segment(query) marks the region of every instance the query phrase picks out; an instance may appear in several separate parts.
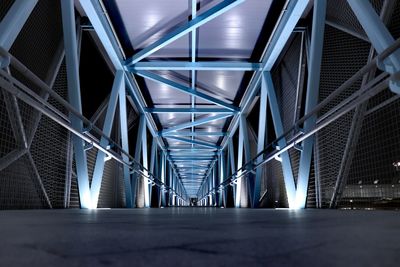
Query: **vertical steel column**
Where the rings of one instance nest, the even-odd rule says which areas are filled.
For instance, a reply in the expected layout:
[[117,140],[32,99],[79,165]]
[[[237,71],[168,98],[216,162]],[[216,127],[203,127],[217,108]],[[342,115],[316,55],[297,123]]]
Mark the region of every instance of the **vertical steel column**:
[[39,0],[28,0],[30,1],[22,0],[16,0],[0,23],[0,46],[4,49],[8,51],[11,47],[30,15]]
[[[238,164],[237,168],[238,170],[243,167],[243,163],[248,162],[250,159],[250,145],[248,139],[248,134],[247,121],[246,116],[242,114],[240,117],[239,139],[238,158]],[[241,177],[237,179],[236,190],[236,192],[235,207],[239,208],[241,205],[241,199],[242,187],[245,181]],[[238,176],[242,175],[242,171],[238,171]]]
[[[152,142],[150,157],[150,165],[149,170],[152,175],[156,175],[155,172],[155,166],[157,159],[157,142],[156,137],[153,137]],[[152,193],[152,184],[149,184],[149,202],[151,205]]]
[[[173,174],[174,176],[172,169],[172,168],[170,164],[169,173],[169,187],[172,188],[173,188]],[[173,194],[171,190],[169,190],[168,193],[168,200],[169,206],[172,206],[172,200]]]
[[[235,157],[234,150],[233,141],[231,137],[228,142],[229,148],[229,161],[231,168],[231,172],[233,175],[236,171]],[[233,197],[233,202],[236,203],[236,186],[234,183],[232,187]]]
[[[145,114],[140,114],[139,122],[139,126],[136,139],[135,153],[135,157],[134,157],[136,162],[139,163],[141,162],[142,139],[143,132],[145,132],[146,128],[146,121],[144,115]],[[142,179],[140,178],[138,173],[134,172],[132,176],[132,179],[131,186],[133,206],[135,206],[135,199],[136,201],[136,205],[137,207],[139,202],[136,199],[137,187],[139,183],[140,185],[139,179]],[[140,167],[136,167],[134,168],[138,168]]]
[[161,206],[164,207],[166,206],[165,191],[166,178],[166,157],[165,152],[162,151],[161,154],[161,181],[162,181],[164,185],[161,188]]
[[[314,2],[313,16],[310,51],[310,56],[306,97],[305,108],[305,114],[307,114],[318,104],[319,90],[320,76],[325,25],[326,5],[326,0],[319,0]],[[311,163],[314,140],[314,136],[311,136],[302,142],[302,149],[300,157],[299,172],[297,183],[295,206],[295,208],[305,208]],[[317,116],[315,115],[305,121],[303,127],[305,132],[312,130],[316,124]]]
[[[147,169],[148,169],[148,157],[147,138],[147,126],[145,122],[144,125],[142,134],[141,139],[142,137],[142,153],[143,167]],[[144,207],[148,208],[149,206],[150,208],[149,189],[149,180],[145,177],[143,177],[143,181],[144,199]],[[148,171],[147,170],[143,170],[143,171],[146,177],[148,175]]]
[[[74,3],[73,1],[63,0],[61,2],[63,27],[67,72],[68,95],[71,105],[82,114],[79,77],[79,68],[77,52]],[[91,201],[89,183],[86,154],[84,148],[84,141],[75,135],[72,136],[74,147],[79,192],[81,207],[84,208],[92,208]],[[81,120],[75,116],[71,114],[70,119],[73,127],[81,131],[83,130],[83,124]]]
[[[280,111],[272,79],[270,72],[264,72],[263,82],[265,83],[267,90],[268,98],[276,136],[281,136],[284,132],[284,130],[281,118]],[[280,156],[285,184],[286,194],[287,192],[288,203],[290,208],[294,208],[295,206],[296,189],[294,181],[289,153],[285,150]],[[281,138],[278,142],[278,145],[277,149],[285,147],[287,143],[285,138]]]
[[[260,153],[264,149],[267,129],[267,120],[266,122],[267,114],[267,85],[265,81],[265,77],[262,73],[262,78],[260,92],[260,103],[258,131],[257,146],[257,153]],[[254,193],[252,197],[253,199],[252,203],[252,207],[255,208],[259,207],[259,201],[261,189],[261,182],[263,174],[263,167],[261,167],[256,169],[256,177],[254,187]]]
[[[225,179],[225,175],[224,156],[224,151],[222,150],[219,155],[218,157],[219,157],[218,161],[219,171],[218,170],[219,179],[217,183],[216,184],[218,185],[222,183]],[[218,206],[221,207],[224,205],[224,189],[217,188],[218,192]]]
[[[117,71],[115,75],[114,81],[108,104],[105,120],[104,119],[103,132],[108,138],[111,134],[117,104],[119,92],[124,88],[124,75],[123,71]],[[96,161],[93,173],[92,181],[91,186],[91,203],[93,208],[97,208],[98,201],[100,192],[105,164],[106,154],[99,150],[97,153]],[[106,147],[109,145],[109,141],[105,137],[101,137],[100,144],[102,147]]]
[[[347,1],[355,14],[372,44],[378,53],[380,53],[393,44],[395,41],[393,37],[379,16],[374,9],[369,1],[347,0]],[[387,58],[384,62],[384,70],[392,74],[400,70],[400,51],[396,51]],[[393,81],[391,80],[389,84],[390,89],[395,93],[400,94],[400,81]]]
[[[121,139],[122,149],[127,152],[129,152],[129,145],[128,130],[127,121],[126,98],[126,91],[125,84],[120,87],[119,96],[119,105],[120,125]],[[128,208],[132,208],[134,204],[134,196],[131,195],[135,193],[132,189],[131,180],[131,176],[129,167],[124,165],[123,167],[124,183],[125,192],[126,206]],[[122,153],[122,157],[125,162],[129,162],[130,160],[128,156]],[[123,84],[125,81],[123,78]]]
[[171,192],[172,197],[172,201],[171,205],[174,206],[175,206],[175,192],[174,192],[176,189],[176,177],[175,173],[172,173],[172,185],[171,187],[174,191]]

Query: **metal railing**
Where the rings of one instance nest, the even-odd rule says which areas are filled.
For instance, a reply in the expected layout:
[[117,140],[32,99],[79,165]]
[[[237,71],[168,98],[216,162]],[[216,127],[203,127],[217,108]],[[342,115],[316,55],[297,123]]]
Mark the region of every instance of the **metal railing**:
[[[306,120],[315,115],[325,107],[329,103],[356,82],[364,75],[374,68],[377,67],[383,70],[382,63],[386,58],[400,48],[400,37],[389,47],[363,67],[334,91],[307,114],[295,122],[293,126],[272,142],[268,144],[265,148],[254,157],[221,183],[214,187],[198,198],[198,203],[217,191],[221,191],[228,186],[232,186],[237,183],[238,179],[242,178],[273,159],[277,159],[282,154],[316,133],[356,107],[385,89],[387,89],[390,81],[399,79],[400,71],[391,75],[385,71],[379,75],[344,100],[338,105],[333,107],[322,116],[317,119],[316,126],[308,132],[302,131],[301,126]],[[285,147],[281,148],[277,145],[278,141],[286,137],[293,132],[293,137],[287,143]],[[274,151],[267,153],[272,147]],[[265,195],[265,192],[260,195]],[[262,198],[260,196],[259,202]]]
[[[130,168],[131,173],[136,172],[143,179],[147,180],[149,184],[159,186],[162,190],[171,192],[184,202],[188,202],[188,196],[183,196],[163,182],[136,160],[116,142],[106,135],[92,122],[75,109],[65,99],[55,92],[43,81],[31,71],[22,63],[4,49],[0,47],[0,87],[48,117],[92,146],[103,152],[109,157]],[[11,75],[7,70],[10,66],[21,74],[36,86],[46,92],[64,107],[64,108],[83,122],[84,127],[83,131],[76,129],[72,126],[70,120],[66,114],[64,114],[32,90]],[[108,147],[103,147],[98,139],[92,134],[96,134],[106,139],[109,143]],[[122,160],[122,153],[129,158],[129,162]]]

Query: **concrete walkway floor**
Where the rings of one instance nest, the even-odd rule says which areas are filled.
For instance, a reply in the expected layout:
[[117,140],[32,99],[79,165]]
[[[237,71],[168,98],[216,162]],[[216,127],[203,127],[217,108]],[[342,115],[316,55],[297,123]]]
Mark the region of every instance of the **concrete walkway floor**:
[[0,266],[194,266],[382,266],[400,266],[400,212],[390,211],[357,211],[315,210],[293,211],[287,210],[191,208],[170,208],[166,209],[122,209],[86,211],[82,210],[54,210],[0,211]]

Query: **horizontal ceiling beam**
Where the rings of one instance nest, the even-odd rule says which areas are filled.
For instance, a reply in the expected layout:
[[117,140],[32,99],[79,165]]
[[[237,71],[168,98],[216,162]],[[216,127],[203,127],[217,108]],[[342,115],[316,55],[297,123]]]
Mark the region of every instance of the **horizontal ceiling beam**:
[[192,161],[203,162],[208,162],[214,160],[214,158],[184,158],[180,159],[169,159],[172,160],[174,162],[188,162]]
[[127,66],[132,65],[136,63],[169,44],[180,38],[186,34],[215,18],[236,6],[245,0],[225,0],[211,8],[205,12],[181,26],[171,32],[137,53],[132,57],[125,61]]
[[165,129],[159,132],[160,137],[161,136],[165,136],[167,134],[180,130],[205,124],[211,122],[226,118],[232,116],[231,114],[218,114],[220,115],[211,116],[199,119],[195,121],[191,122],[184,123]]
[[231,115],[238,113],[238,111],[232,111],[227,109],[219,108],[145,108],[145,111],[149,113],[159,114],[166,113],[197,113],[199,114],[203,113],[208,114],[212,113],[219,114],[233,114]]
[[197,165],[193,165],[192,167],[184,165],[186,166],[182,167],[177,167],[178,169],[183,171],[186,170],[203,170],[208,169],[209,166],[205,166],[201,167]]
[[261,69],[261,64],[259,63],[242,62],[224,61],[195,62],[171,61],[152,61],[150,62],[139,62],[134,65],[126,68],[129,71],[154,70],[160,70],[175,71],[179,70],[196,71],[217,71],[256,71]]
[[190,157],[182,156],[171,156],[170,158],[174,161],[181,160],[179,161],[184,160],[184,161],[201,160],[211,160],[215,159],[215,158],[211,156],[212,157],[208,156],[194,156]]
[[220,147],[214,144],[209,143],[207,142],[195,140],[192,140],[178,137],[174,137],[170,136],[172,137],[166,137],[166,138],[179,141],[188,143],[202,146],[212,148],[219,149]]
[[199,131],[197,132],[174,132],[170,133],[162,134],[163,137],[170,136],[195,136],[193,137],[202,136],[225,136],[229,134],[226,132],[209,132],[203,131],[199,132]]
[[219,154],[216,152],[207,152],[207,151],[199,153],[199,152],[181,151],[177,152],[172,152],[168,153],[168,156],[173,156],[171,157],[178,156],[194,156],[198,155],[205,156],[216,156]]
[[170,80],[158,75],[147,71],[134,71],[135,74],[147,79],[169,86],[169,87],[188,94],[202,99],[219,106],[223,107],[232,111],[239,111],[239,108],[222,100],[216,98],[208,95],[199,91],[195,90],[191,88]]
[[167,147],[164,149],[171,151],[191,151],[189,152],[196,151],[215,151],[215,149],[209,148],[200,147],[194,148],[190,146],[190,147],[173,146],[169,146],[171,147]]

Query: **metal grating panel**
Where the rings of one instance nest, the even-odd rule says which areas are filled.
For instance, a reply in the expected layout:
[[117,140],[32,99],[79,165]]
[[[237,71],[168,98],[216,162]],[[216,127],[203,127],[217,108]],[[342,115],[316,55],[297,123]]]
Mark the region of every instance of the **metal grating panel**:
[[[339,87],[345,81],[349,78],[366,63],[370,47],[367,43],[329,26],[326,26],[323,54],[321,73],[320,93],[319,100],[321,101]],[[352,121],[353,115],[353,111],[346,114],[317,133],[316,140],[319,150],[317,151],[319,160],[319,174],[321,186],[322,207],[327,207],[329,205],[338,174]],[[337,105],[360,87],[361,82],[360,80],[331,102],[323,109],[319,115],[325,114],[328,110]]]
[[[64,204],[64,196],[67,162],[68,141],[69,135],[68,131],[61,126],[45,116],[42,116],[33,140],[31,148],[31,152],[51,202],[54,208],[62,208]],[[53,90],[65,99],[67,99],[66,68],[65,62],[61,67],[56,79]],[[50,98],[48,102],[59,110],[66,112],[59,103],[52,98]]]
[[15,138],[11,125],[8,112],[6,108],[3,96],[2,90],[0,90],[0,159],[12,151],[18,148],[18,144]]
[[10,53],[16,57],[33,72],[42,79],[46,79],[47,74],[51,63],[55,55],[59,45],[62,40],[62,32],[61,15],[60,2],[51,0],[40,0],[34,9],[10,50]]
[[1,171],[0,180],[0,209],[15,209],[38,208],[44,208],[46,207],[44,195],[41,190],[36,176],[32,167],[32,165],[27,155],[25,155],[13,163],[5,169]]
[[[297,77],[299,69],[299,59],[301,44],[301,35],[297,34],[294,38],[285,55],[279,63],[273,73],[273,78],[282,120],[284,131],[286,131],[292,127],[294,121],[297,90]],[[297,181],[299,167],[300,152],[294,149],[288,151],[290,156],[293,175],[296,183]],[[294,135],[291,133],[285,138],[289,139]]]
[[375,112],[369,114],[365,117],[359,140],[355,148],[356,150],[345,189],[339,207],[346,207],[377,208],[386,207],[400,207],[400,168],[395,166],[400,160],[400,141],[398,137],[400,134],[400,100],[396,100]]

